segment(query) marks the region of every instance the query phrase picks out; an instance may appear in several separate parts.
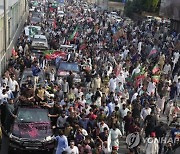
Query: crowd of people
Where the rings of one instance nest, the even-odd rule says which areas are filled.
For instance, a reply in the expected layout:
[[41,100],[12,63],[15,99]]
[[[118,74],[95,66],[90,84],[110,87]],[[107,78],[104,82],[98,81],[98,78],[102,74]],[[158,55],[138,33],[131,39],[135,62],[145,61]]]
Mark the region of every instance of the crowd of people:
[[[51,50],[57,50],[60,42],[67,45],[73,44],[76,45],[76,49],[66,51],[69,56],[68,61],[78,63],[81,69],[83,76],[80,84],[73,81],[75,75],[71,71],[66,78],[62,78],[56,75],[56,69],[48,69],[54,63],[47,61],[43,55],[39,57],[31,53],[30,45],[30,41],[24,34],[20,36],[17,45],[16,50],[9,62],[8,68],[1,79],[0,95],[1,105],[1,123],[9,133],[10,129],[10,123],[16,116],[14,112],[19,103],[24,104],[43,106],[48,108],[53,128],[55,131],[57,143],[56,154],[68,153],[81,154],[98,154],[121,153],[121,147],[120,140],[123,140],[128,134],[137,132],[146,138],[152,137],[156,142],[146,144],[143,151],[147,154],[170,154],[178,144],[173,142],[165,144],[158,143],[159,138],[166,137],[168,133],[168,128],[178,121],[178,115],[180,111],[179,104],[180,85],[179,70],[180,62],[179,57],[180,55],[178,46],[180,35],[174,31],[170,30],[166,23],[160,23],[155,20],[149,21],[145,20],[127,23],[127,18],[123,17],[121,21],[112,20],[107,11],[97,10],[94,7],[84,10],[82,3],[67,3],[64,7],[65,13],[64,17],[51,17],[52,13],[48,13],[41,23],[38,23],[48,37]],[[33,80],[29,77],[24,85],[20,86],[18,81],[22,73],[25,68],[32,68],[32,72]],[[178,124],[172,128],[170,135],[173,138],[180,137],[180,129]],[[46,72],[46,80],[43,85],[36,86],[41,71]],[[138,145],[137,147],[128,150],[132,153],[139,153]],[[46,18],[54,18],[53,25],[46,22]],[[58,56],[55,63],[63,60]],[[167,117],[166,121],[162,121],[162,117]],[[41,8],[43,11],[45,6],[41,4]],[[73,33],[76,35],[70,38]]]

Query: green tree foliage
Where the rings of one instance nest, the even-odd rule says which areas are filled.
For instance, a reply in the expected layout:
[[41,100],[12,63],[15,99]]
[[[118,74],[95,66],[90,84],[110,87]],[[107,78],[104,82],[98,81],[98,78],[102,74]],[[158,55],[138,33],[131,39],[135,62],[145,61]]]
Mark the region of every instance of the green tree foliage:
[[125,14],[130,17],[131,17],[133,13],[139,13],[139,15],[142,11],[151,12],[155,12],[159,11],[160,1],[161,0],[128,0],[126,4],[125,5]]

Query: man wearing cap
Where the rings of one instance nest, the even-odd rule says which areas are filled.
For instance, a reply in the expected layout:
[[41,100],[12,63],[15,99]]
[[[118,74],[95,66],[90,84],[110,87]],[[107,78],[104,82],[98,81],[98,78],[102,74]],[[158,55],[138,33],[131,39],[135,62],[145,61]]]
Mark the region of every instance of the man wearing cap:
[[145,154],[158,154],[159,150],[158,138],[157,140],[156,135],[156,133],[155,132],[151,132],[151,134],[149,138],[148,137],[146,142],[145,149]]

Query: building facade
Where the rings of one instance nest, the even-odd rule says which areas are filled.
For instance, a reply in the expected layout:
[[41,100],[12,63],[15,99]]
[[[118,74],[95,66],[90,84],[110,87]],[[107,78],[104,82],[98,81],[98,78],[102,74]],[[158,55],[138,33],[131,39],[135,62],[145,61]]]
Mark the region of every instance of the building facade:
[[176,32],[180,32],[180,0],[161,0],[160,12],[160,16],[165,17],[171,19],[171,27],[172,29],[178,31]]
[[[24,23],[27,17],[28,12],[27,5],[28,7],[27,0],[6,0],[6,31],[5,33],[4,14],[4,5],[3,0],[0,3],[0,76],[4,72],[7,66],[8,61],[11,56],[13,46],[14,46],[20,33],[22,30],[22,25],[24,25]],[[6,51],[5,48],[5,46],[6,47]],[[4,39],[6,38],[6,40]],[[6,42],[6,46],[5,45]],[[5,36],[6,34],[6,37]]]

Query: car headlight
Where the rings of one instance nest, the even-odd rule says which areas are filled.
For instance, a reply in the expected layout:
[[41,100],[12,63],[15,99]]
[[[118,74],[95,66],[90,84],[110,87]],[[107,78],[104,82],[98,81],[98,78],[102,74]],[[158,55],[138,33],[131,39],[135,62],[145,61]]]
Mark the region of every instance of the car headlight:
[[9,136],[10,140],[14,141],[18,143],[21,143],[21,139],[13,135],[12,136],[12,132]]

